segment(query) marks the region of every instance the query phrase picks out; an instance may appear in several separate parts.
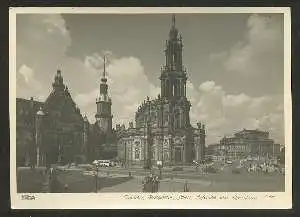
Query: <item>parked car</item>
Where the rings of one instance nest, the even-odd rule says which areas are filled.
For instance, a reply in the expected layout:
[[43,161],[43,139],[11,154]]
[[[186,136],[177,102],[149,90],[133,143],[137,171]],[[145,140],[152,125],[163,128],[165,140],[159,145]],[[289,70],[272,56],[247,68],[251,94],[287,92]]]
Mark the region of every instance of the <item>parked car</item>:
[[109,160],[96,160],[92,163],[95,165],[97,165],[101,167],[110,167],[111,164]]
[[226,163],[228,164],[232,164],[233,162],[229,160],[227,160]]

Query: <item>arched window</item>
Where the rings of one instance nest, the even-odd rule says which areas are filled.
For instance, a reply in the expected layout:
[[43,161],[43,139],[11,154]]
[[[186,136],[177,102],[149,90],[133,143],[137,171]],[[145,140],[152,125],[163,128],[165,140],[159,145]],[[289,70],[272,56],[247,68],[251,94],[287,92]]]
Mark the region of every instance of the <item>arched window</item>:
[[172,86],[172,96],[175,96],[175,86]]
[[141,142],[137,141],[135,143],[135,159],[140,159],[140,143]]
[[174,116],[175,128],[179,128],[179,121],[180,115],[179,111],[175,111]]
[[139,159],[140,157],[140,150],[138,146],[136,146],[135,149],[135,159]]
[[164,160],[165,161],[169,161],[169,152],[166,150],[164,150],[164,156],[163,154]]

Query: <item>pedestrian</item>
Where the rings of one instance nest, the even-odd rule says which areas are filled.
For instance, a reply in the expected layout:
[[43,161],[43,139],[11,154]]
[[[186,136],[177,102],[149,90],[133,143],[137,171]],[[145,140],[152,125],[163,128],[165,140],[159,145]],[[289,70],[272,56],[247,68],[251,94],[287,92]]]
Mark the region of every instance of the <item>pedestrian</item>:
[[158,192],[159,184],[159,180],[157,176],[156,175],[155,184],[155,192]]
[[142,191],[145,192],[146,190],[146,178],[145,176],[142,182]]
[[68,192],[68,184],[65,184],[64,187],[64,191],[65,193]]
[[152,181],[152,193],[156,192],[156,176],[153,176]]
[[154,178],[155,177],[151,176],[150,183],[151,189],[151,193],[154,193],[155,191],[155,183]]
[[189,192],[188,183],[189,182],[185,181],[184,188],[184,192]]
[[160,179],[162,179],[162,170],[160,166],[159,173]]
[[149,176],[145,176],[143,183],[143,192],[151,192],[151,189],[149,189],[149,182],[150,184],[149,180]]
[[53,168],[50,168],[49,175],[49,180],[48,185],[49,183],[49,189],[50,193],[53,193],[55,188],[55,176],[53,170]]

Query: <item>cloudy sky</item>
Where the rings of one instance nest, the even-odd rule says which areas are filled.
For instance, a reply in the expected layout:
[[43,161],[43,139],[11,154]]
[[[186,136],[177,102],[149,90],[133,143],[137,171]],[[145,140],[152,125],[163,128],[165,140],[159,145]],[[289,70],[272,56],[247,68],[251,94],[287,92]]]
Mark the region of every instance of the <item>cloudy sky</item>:
[[[45,100],[51,90],[51,85],[57,69],[61,69],[65,82],[68,86],[73,98],[83,113],[93,122],[96,109],[95,99],[99,93],[99,85],[103,64],[102,55],[106,54],[109,59],[108,73],[110,86],[109,91],[113,102],[112,109],[114,117],[113,122],[127,124],[134,119],[134,114],[138,105],[144,100],[146,96],[155,97],[160,91],[159,82],[160,68],[164,63],[164,46],[171,24],[171,14],[151,15],[136,15],[44,14],[18,14],[17,22],[17,96],[25,98],[32,96],[38,100]],[[193,125],[199,120],[207,124],[207,140],[208,144],[216,142],[224,135],[229,135],[243,128],[268,130],[277,142],[284,143],[283,106],[283,16],[279,14],[176,14],[176,25],[182,35],[184,44],[183,61],[187,69],[189,78],[187,93],[192,105],[190,116]]]

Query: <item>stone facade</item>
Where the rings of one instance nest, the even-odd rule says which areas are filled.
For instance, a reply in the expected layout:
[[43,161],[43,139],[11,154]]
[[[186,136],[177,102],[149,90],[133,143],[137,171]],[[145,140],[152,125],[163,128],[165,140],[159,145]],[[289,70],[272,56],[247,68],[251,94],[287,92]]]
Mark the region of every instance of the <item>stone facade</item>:
[[29,164],[38,166],[55,163],[67,163],[77,161],[81,162],[86,160],[87,148],[87,144],[85,138],[87,132],[84,120],[78,108],[72,98],[67,86],[63,82],[63,78],[60,70],[58,70],[54,81],[52,91],[45,102],[39,102],[32,99],[28,100],[19,98],[16,99],[17,111],[17,127],[16,131],[17,149],[17,164],[20,165],[30,165]]
[[256,130],[250,130],[244,129],[239,132],[235,133],[233,137],[224,137],[220,142],[221,146],[225,147],[226,158],[234,160],[244,158],[249,156],[262,157],[278,157],[280,154],[280,145],[274,143],[274,140],[269,138],[269,132],[262,131]]
[[156,99],[150,100],[149,97],[139,106],[135,115],[135,127],[133,127],[133,123],[129,123],[129,128],[125,130],[125,126],[117,125],[116,129],[118,144],[118,158],[127,164],[145,164],[150,161],[152,164],[160,161],[164,164],[183,164],[190,163],[194,160],[199,160],[204,159],[205,133],[205,126],[199,122],[196,129],[190,125],[190,118],[189,114],[191,105],[186,96],[186,88],[187,74],[182,62],[182,38],[175,26],[175,16],[173,16],[173,21],[171,29],[169,33],[169,38],[166,42],[165,57],[165,64],[161,69],[161,73],[160,77],[161,83],[161,93]]

